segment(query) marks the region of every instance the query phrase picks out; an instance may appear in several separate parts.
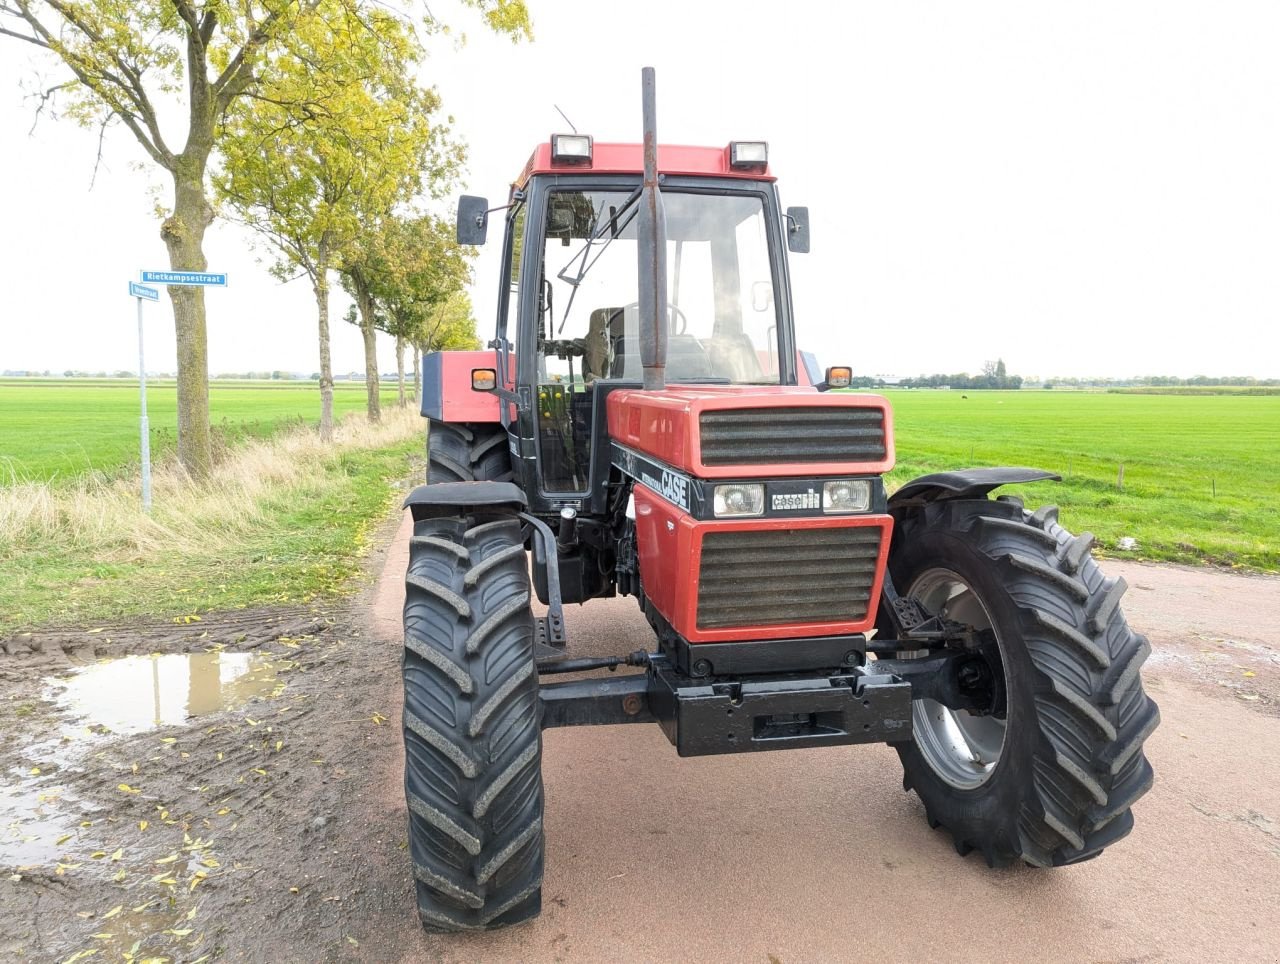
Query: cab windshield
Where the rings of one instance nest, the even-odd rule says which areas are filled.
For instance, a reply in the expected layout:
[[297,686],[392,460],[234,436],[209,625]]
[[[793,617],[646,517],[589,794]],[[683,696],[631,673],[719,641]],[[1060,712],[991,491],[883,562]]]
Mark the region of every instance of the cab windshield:
[[[763,200],[757,195],[717,195],[663,191],[667,239],[668,350],[665,375],[669,382],[736,384],[777,384],[779,380],[777,319]],[[637,194],[632,192],[571,190],[549,194],[539,300],[541,381],[588,385],[597,378],[641,378],[637,297]]]
[[[637,296],[637,231],[638,191],[554,190],[548,194],[542,250],[525,250],[526,257],[538,253],[536,415],[543,491],[561,493],[586,491],[592,464],[592,384],[599,379],[642,379]],[[759,195],[705,194],[664,190],[668,293],[666,378],[669,383],[760,385],[779,383],[778,313],[775,303],[764,201]],[[518,235],[524,220],[518,212],[512,230]],[[513,279],[520,267],[513,261]]]

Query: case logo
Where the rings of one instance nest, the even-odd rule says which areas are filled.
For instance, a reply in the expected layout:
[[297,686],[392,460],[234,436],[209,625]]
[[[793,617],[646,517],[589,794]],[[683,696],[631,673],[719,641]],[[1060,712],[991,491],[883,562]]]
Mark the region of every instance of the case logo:
[[661,478],[656,478],[648,472],[642,470],[640,474],[640,481],[668,501],[688,511],[689,507],[689,497],[688,493],[689,481],[686,477],[672,471],[663,469],[661,473]]
[[771,498],[771,506],[773,511],[811,510],[821,508],[821,499],[818,493],[811,489],[805,493],[785,493],[773,494]]

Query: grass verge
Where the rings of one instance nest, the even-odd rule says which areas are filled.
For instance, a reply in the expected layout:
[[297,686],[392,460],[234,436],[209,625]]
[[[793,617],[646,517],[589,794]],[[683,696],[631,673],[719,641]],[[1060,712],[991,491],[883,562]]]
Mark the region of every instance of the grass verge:
[[201,612],[260,604],[299,604],[352,591],[372,531],[385,519],[408,479],[421,473],[423,420],[413,412],[391,409],[377,427],[354,415],[340,424],[333,448],[322,445],[312,429],[300,428],[238,446],[204,483],[192,483],[180,470],[166,468],[153,478],[154,511],[142,513],[136,479],[107,481],[87,476],[72,485],[26,483],[0,488],[0,635],[34,627],[143,616],[194,622]]

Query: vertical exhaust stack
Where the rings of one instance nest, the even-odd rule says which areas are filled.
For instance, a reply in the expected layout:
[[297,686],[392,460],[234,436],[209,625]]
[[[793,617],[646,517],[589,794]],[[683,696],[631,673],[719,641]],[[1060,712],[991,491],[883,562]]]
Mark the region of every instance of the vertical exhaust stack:
[[650,66],[642,69],[643,133],[643,182],[637,221],[638,243],[638,294],[640,355],[643,369],[643,389],[649,391],[659,391],[665,388],[665,368],[667,352],[668,320],[666,275],[666,235],[664,206],[658,183],[657,154],[655,72]]

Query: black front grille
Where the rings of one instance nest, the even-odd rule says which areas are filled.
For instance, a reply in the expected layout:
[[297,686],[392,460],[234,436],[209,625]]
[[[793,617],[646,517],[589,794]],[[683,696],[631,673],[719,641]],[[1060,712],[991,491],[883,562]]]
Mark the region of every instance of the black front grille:
[[861,621],[868,613],[880,547],[881,529],[877,526],[835,528],[710,532],[703,537],[699,577],[697,623],[699,630],[776,624]]
[[884,414],[880,408],[846,407],[787,407],[703,412],[700,417],[700,435],[703,465],[839,462],[874,462],[884,459],[886,452]]

